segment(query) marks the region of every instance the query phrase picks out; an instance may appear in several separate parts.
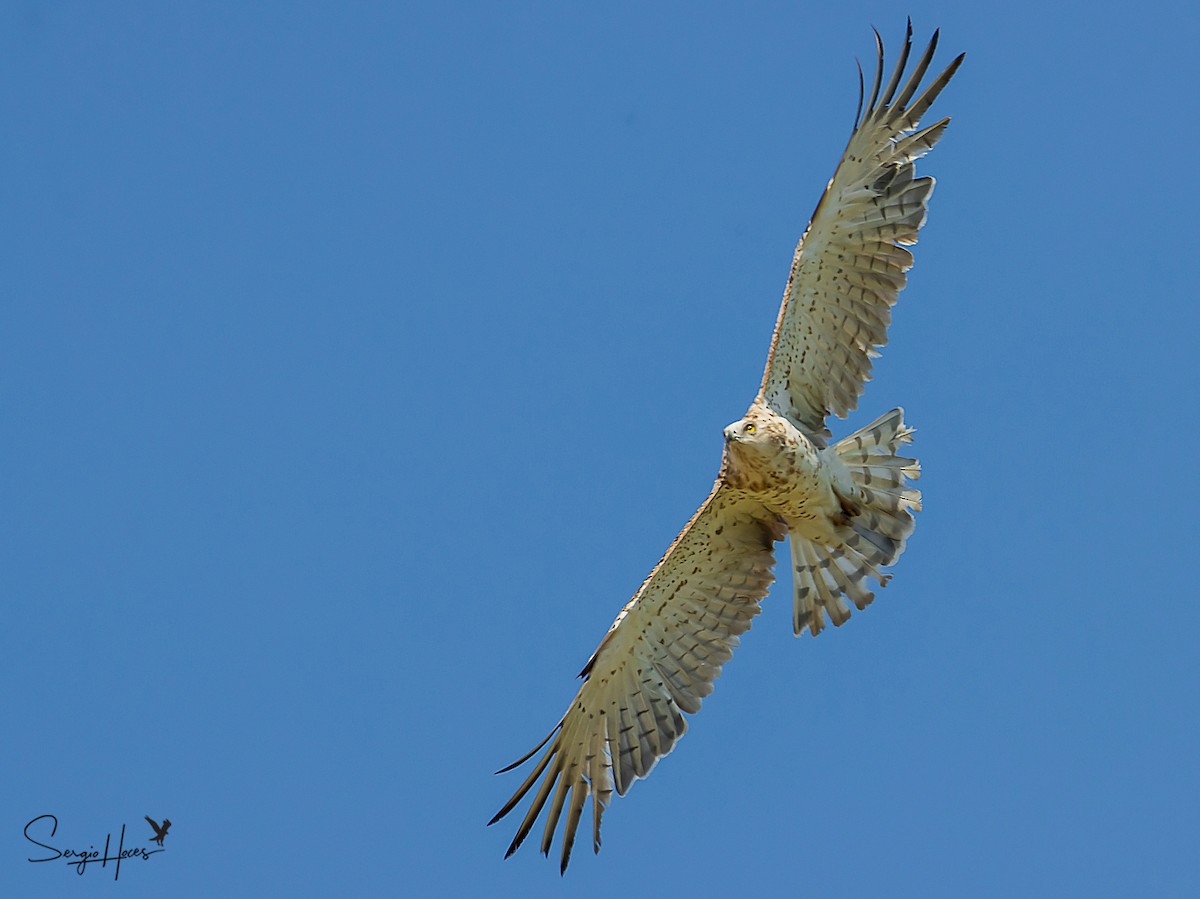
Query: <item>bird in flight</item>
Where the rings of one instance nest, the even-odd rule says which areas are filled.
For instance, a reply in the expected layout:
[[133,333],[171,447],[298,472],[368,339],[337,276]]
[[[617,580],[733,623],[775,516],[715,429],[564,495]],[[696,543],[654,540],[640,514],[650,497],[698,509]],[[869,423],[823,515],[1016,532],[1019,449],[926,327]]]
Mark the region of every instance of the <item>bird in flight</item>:
[[849,143],[797,247],[758,393],[744,417],[725,428],[722,464],[712,491],[619,615],[580,674],[585,681],[559,723],[536,748],[498,774],[518,767],[546,748],[532,770],[489,825],[509,814],[533,790],[532,800],[505,857],[513,855],[549,804],[540,849],[548,855],[564,809],[560,872],[565,872],[586,800],[591,796],[593,850],[599,852],[601,816],[615,793],[622,795],[670,752],[688,727],[683,713],[696,714],[773,582],[774,543],[789,537],[794,585],[794,633],[820,633],[827,618],[836,627],[874,600],[868,577],[884,586],[914,527],[921,495],[908,484],[919,476],[919,462],[900,453],[912,434],[899,407],[834,444],[826,422],[831,413],[844,419],[857,405],[913,259],[907,247],[916,243],[934,185],[932,177],[916,177],[914,164],[943,136],[949,117],[921,127],[920,120],[963,62],[963,54],[922,88],[937,45],[937,31],[906,79],[913,35],[910,20],[900,58],[885,84],[883,43],[876,31],[877,65],[868,99],[860,66],[859,106]]
[[161,826],[148,816],[144,816],[146,821],[150,824],[156,834],[151,841],[157,843],[161,848],[164,839],[167,835],[172,822],[168,819],[164,819]]

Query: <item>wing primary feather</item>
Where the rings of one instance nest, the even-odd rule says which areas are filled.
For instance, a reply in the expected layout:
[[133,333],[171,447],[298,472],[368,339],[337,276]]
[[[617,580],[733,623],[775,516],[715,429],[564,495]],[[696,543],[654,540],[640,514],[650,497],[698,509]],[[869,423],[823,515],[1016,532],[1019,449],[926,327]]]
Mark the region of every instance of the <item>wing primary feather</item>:
[[905,109],[909,101],[915,93],[928,69],[936,49],[939,38],[939,30],[935,30],[927,47],[897,99],[895,105],[900,110]]
[[594,854],[598,854],[601,847],[601,820],[603,809],[597,793],[593,790],[593,848]]
[[[508,814],[526,794],[536,780],[546,768],[555,755],[559,748],[555,745],[550,747],[522,784],[510,799],[488,823],[488,827],[494,824]],[[561,728],[561,724],[551,733],[552,737]],[[543,741],[533,752],[537,751],[548,741]],[[529,753],[522,762],[531,757],[533,753]],[[502,771],[511,770],[507,768]]]
[[[898,141],[895,146],[896,155],[911,162],[925,155],[939,140],[951,120],[947,117],[933,124]],[[932,179],[928,179],[928,183],[933,184]],[[928,193],[932,194],[932,186]]]
[[498,770],[496,774],[506,773],[518,767],[523,764],[531,758],[562,729],[562,720],[558,725],[550,732],[546,738],[525,755],[516,761]]
[[884,61],[884,46],[882,38],[877,29],[871,26],[875,37],[877,52],[876,70],[871,94],[863,115],[863,123],[870,117],[875,107],[882,81]]
[[554,835],[568,790],[573,787],[571,781],[575,771],[573,767],[563,772],[547,813],[541,846],[541,851],[544,856],[548,857]]
[[528,834],[545,804],[550,792],[562,772],[556,764],[547,775],[542,784],[506,853],[505,858],[510,857],[520,846]]
[[612,793],[611,774],[611,756],[606,747],[606,735],[596,730],[592,736],[592,754],[598,761],[598,769],[591,774],[591,790],[593,809],[593,851],[598,854],[601,844],[601,819]]
[[603,718],[605,731],[612,760],[612,769],[614,785],[618,795],[624,796],[630,784],[626,779],[626,770],[625,759],[621,746],[620,721],[618,715],[611,715],[605,714]]
[[909,109],[910,120],[917,123],[951,79],[962,63],[965,58],[965,53],[960,53],[947,67],[925,90],[917,100],[913,102]]
[[560,869],[560,876],[564,875],[569,862],[582,809],[586,800],[587,792],[579,782],[571,791],[571,800],[562,839],[562,855]]
[[[912,32],[911,18],[907,21],[905,41],[900,53],[899,59],[887,86],[880,100],[876,111],[877,117],[889,108],[896,90],[898,86],[911,51],[913,30]],[[881,48],[881,68],[883,63]]]
[[858,73],[859,89],[858,105],[854,119],[854,125],[852,132],[857,129],[861,120],[865,95],[865,91],[864,74],[861,62],[856,56],[855,62]]

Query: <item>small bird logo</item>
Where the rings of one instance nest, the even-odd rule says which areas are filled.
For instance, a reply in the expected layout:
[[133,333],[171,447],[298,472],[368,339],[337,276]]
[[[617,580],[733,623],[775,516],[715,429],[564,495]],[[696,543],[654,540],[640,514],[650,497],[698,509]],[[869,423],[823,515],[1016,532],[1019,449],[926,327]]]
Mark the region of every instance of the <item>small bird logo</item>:
[[151,839],[161,847],[163,846],[163,841],[167,834],[172,822],[168,819],[164,818],[161,826],[148,816],[145,816],[145,820],[150,824],[156,835]]

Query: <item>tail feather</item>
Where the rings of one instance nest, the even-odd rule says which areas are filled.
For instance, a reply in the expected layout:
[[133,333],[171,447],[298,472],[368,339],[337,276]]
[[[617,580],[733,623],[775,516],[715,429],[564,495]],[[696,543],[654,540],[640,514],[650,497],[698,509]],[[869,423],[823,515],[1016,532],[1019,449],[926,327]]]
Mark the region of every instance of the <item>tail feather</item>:
[[793,534],[791,541],[795,586],[794,617],[794,631],[798,636],[806,626],[815,636],[823,627],[826,613],[835,626],[839,626],[850,618],[850,610],[841,596],[842,590],[829,573],[829,568],[833,560],[824,547]]
[[921,494],[906,483],[919,477],[920,467],[917,460],[897,455],[899,447],[911,441],[913,430],[903,423],[903,409],[895,409],[828,449],[847,469],[854,488],[843,498],[852,513],[839,535],[841,543],[835,546],[813,541],[793,532],[791,538],[795,588],[794,607],[794,630],[798,636],[806,627],[814,636],[825,627],[825,615],[837,627],[850,618],[850,610],[843,597],[848,598],[860,611],[872,602],[875,594],[866,587],[867,577],[873,577],[884,587],[891,577],[880,570],[897,562],[916,523],[912,513],[920,510]]

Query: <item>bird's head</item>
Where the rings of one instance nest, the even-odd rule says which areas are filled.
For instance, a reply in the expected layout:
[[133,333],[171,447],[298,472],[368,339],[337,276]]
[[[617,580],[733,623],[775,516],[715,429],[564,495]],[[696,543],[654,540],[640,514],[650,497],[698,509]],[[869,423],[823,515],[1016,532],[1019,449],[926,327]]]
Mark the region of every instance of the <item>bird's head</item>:
[[790,454],[787,450],[788,442],[788,424],[763,405],[756,403],[743,418],[724,429],[725,440],[724,471],[729,483],[745,487],[751,484],[762,486],[775,482],[790,463]]
[[756,406],[751,408],[743,418],[727,426],[724,430],[724,434],[727,446],[752,449],[762,452],[776,451],[785,443],[785,434],[777,417]]

